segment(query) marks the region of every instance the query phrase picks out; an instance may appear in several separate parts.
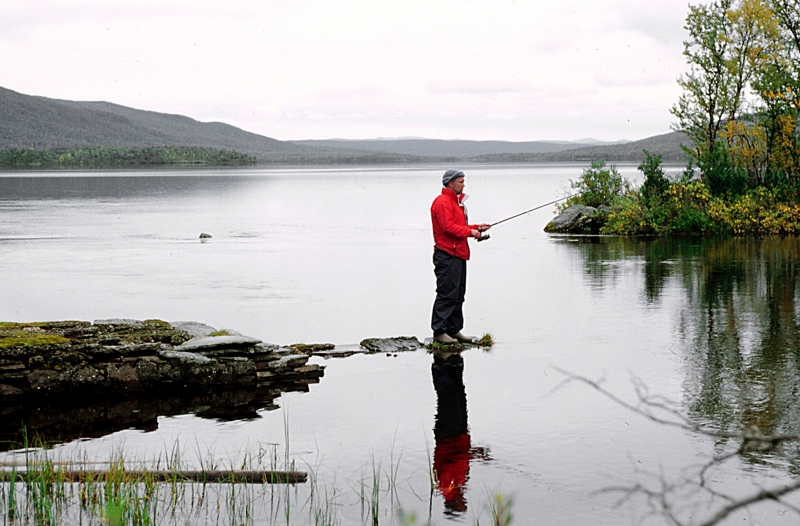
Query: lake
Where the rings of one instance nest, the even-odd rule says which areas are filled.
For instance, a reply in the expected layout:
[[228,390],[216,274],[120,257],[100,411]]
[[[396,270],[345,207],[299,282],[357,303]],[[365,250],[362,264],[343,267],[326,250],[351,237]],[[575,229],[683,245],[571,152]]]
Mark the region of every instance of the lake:
[[[311,360],[326,366],[325,376],[305,392],[286,392],[241,414],[219,415],[210,407],[158,413],[147,424],[74,437],[53,447],[52,455],[103,461],[120,452],[146,463],[180,452],[184,465],[235,465],[250,454],[285,457],[313,475],[314,485],[298,485],[281,498],[292,501],[290,524],[314,524],[311,493],[322,496],[339,524],[403,523],[396,510],[417,515],[416,524],[489,524],[496,495],[512,498],[513,524],[668,524],[657,499],[610,489],[638,487],[663,492],[677,517],[693,525],[714,515],[726,502],[695,485],[702,464],[736,450],[738,442],[642,417],[572,376],[593,380],[623,401],[676,422],[678,417],[641,400],[664,404],[692,424],[724,435],[754,425],[765,433],[797,433],[800,420],[800,282],[800,244],[797,239],[637,240],[606,237],[549,236],[542,231],[554,208],[548,207],[495,227],[488,242],[471,244],[464,333],[491,333],[496,343],[490,352],[474,349],[445,361],[423,352]],[[428,336],[434,292],[429,206],[440,190],[443,166],[266,168],[124,171],[0,172],[0,321],[124,318],[198,321],[280,344],[330,342],[346,348],[368,337]],[[562,196],[585,164],[465,165],[470,220],[491,223]],[[733,456],[707,471],[708,489],[736,497],[798,480],[788,447]],[[728,523],[795,524],[800,497],[790,496],[786,502],[771,502],[733,513]],[[260,492],[244,523],[286,525],[267,489]],[[431,466],[454,477],[457,487],[431,489]],[[446,441],[448,422],[467,416],[469,434]],[[365,511],[364,491],[380,494],[380,509]],[[457,414],[453,400],[466,394],[466,415]],[[636,166],[620,165],[622,175],[638,181]]]

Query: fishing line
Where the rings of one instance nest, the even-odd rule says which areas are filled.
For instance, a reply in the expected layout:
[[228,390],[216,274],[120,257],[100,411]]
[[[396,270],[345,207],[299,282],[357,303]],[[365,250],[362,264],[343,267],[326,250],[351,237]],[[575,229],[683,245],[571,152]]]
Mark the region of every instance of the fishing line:
[[[585,192],[583,190],[582,192],[578,192],[552,201],[535,207],[520,213],[514,215],[491,224],[488,226],[492,227],[510,220],[521,216],[542,208],[576,196],[580,195]],[[490,234],[486,234],[476,241],[479,242],[490,239]]]

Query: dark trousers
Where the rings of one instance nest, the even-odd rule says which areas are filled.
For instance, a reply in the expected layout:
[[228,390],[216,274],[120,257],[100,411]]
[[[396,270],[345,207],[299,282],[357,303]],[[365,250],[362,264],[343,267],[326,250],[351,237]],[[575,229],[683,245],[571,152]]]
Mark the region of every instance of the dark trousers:
[[466,261],[436,248],[433,256],[434,270],[437,282],[436,297],[433,307],[431,326],[434,336],[445,333],[451,335],[460,332],[464,325],[462,306],[465,298],[466,284]]

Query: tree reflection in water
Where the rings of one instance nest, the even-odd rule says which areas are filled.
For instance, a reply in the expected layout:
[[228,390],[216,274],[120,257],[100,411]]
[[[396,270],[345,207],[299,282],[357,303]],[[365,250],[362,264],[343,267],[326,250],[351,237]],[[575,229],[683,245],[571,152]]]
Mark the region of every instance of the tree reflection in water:
[[433,465],[438,490],[445,500],[446,515],[459,515],[467,510],[465,491],[469,475],[469,464],[471,459],[491,460],[487,448],[471,447],[471,442],[468,425],[466,392],[463,382],[464,361],[460,353],[434,351],[433,355],[432,378],[437,397],[437,409],[434,429],[435,445]]
[[[681,291],[684,300],[678,308],[677,334],[685,363],[684,402],[688,414],[695,422],[721,432],[737,432],[754,425],[767,435],[796,432],[800,421],[800,295],[798,279],[800,272],[800,240],[795,237],[763,239],[672,239],[634,240],[610,238],[586,239],[573,245],[580,250],[592,287],[605,286],[617,280],[632,268],[641,268],[644,273],[644,298],[649,305],[666,301],[662,292],[668,287]],[[725,445],[726,439],[721,437],[717,445],[720,449]]]

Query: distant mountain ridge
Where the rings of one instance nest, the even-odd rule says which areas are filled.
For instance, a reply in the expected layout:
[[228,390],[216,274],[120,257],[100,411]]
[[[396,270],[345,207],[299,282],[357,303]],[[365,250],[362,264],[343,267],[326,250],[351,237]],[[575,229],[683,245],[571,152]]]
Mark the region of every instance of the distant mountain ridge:
[[218,122],[203,123],[189,117],[135,109],[106,102],[78,102],[26,95],[0,87],[0,149],[38,149],[100,147],[112,148],[177,146],[225,149],[253,155],[262,163],[305,164],[326,164],[427,162],[427,159],[399,155],[370,152],[355,152],[339,149],[330,151],[281,141]]
[[0,149],[38,149],[100,147],[118,148],[176,146],[233,150],[255,156],[259,163],[292,164],[382,164],[415,163],[583,161],[594,159],[613,161],[640,161],[643,157],[642,148],[661,154],[665,160],[683,160],[680,142],[689,142],[684,135],[675,133],[662,135],[638,141],[603,145],[554,141],[533,141],[521,142],[499,141],[443,140],[412,138],[360,140],[315,140],[281,141],[218,122],[201,122],[185,116],[136,109],[107,102],[82,102],[61,100],[22,94],[0,86]]
[[555,152],[584,147],[601,145],[620,144],[590,140],[570,142],[566,141],[533,141],[519,142],[488,140],[447,140],[416,138],[400,138],[394,139],[383,138],[367,140],[333,139],[329,140],[305,140],[291,141],[296,144],[314,147],[331,148],[345,148],[360,151],[385,152],[406,155],[433,157],[454,158],[464,160],[479,156],[498,154],[537,154]]
[[220,122],[202,123],[188,117],[134,109],[106,102],[76,102],[25,95],[0,87],[0,149],[23,148],[45,149],[95,146],[106,147],[195,146],[234,150],[259,156],[303,154],[314,154],[318,151],[245,131]]
[[660,154],[663,162],[685,162],[686,155],[680,145],[691,147],[692,142],[687,135],[681,132],[673,132],[659,135],[640,140],[617,144],[598,146],[587,146],[554,152],[534,154],[491,154],[478,156],[472,159],[473,162],[490,163],[557,162],[590,162],[594,160],[603,160],[609,162],[641,162],[645,157],[643,151],[646,150],[652,154]]

